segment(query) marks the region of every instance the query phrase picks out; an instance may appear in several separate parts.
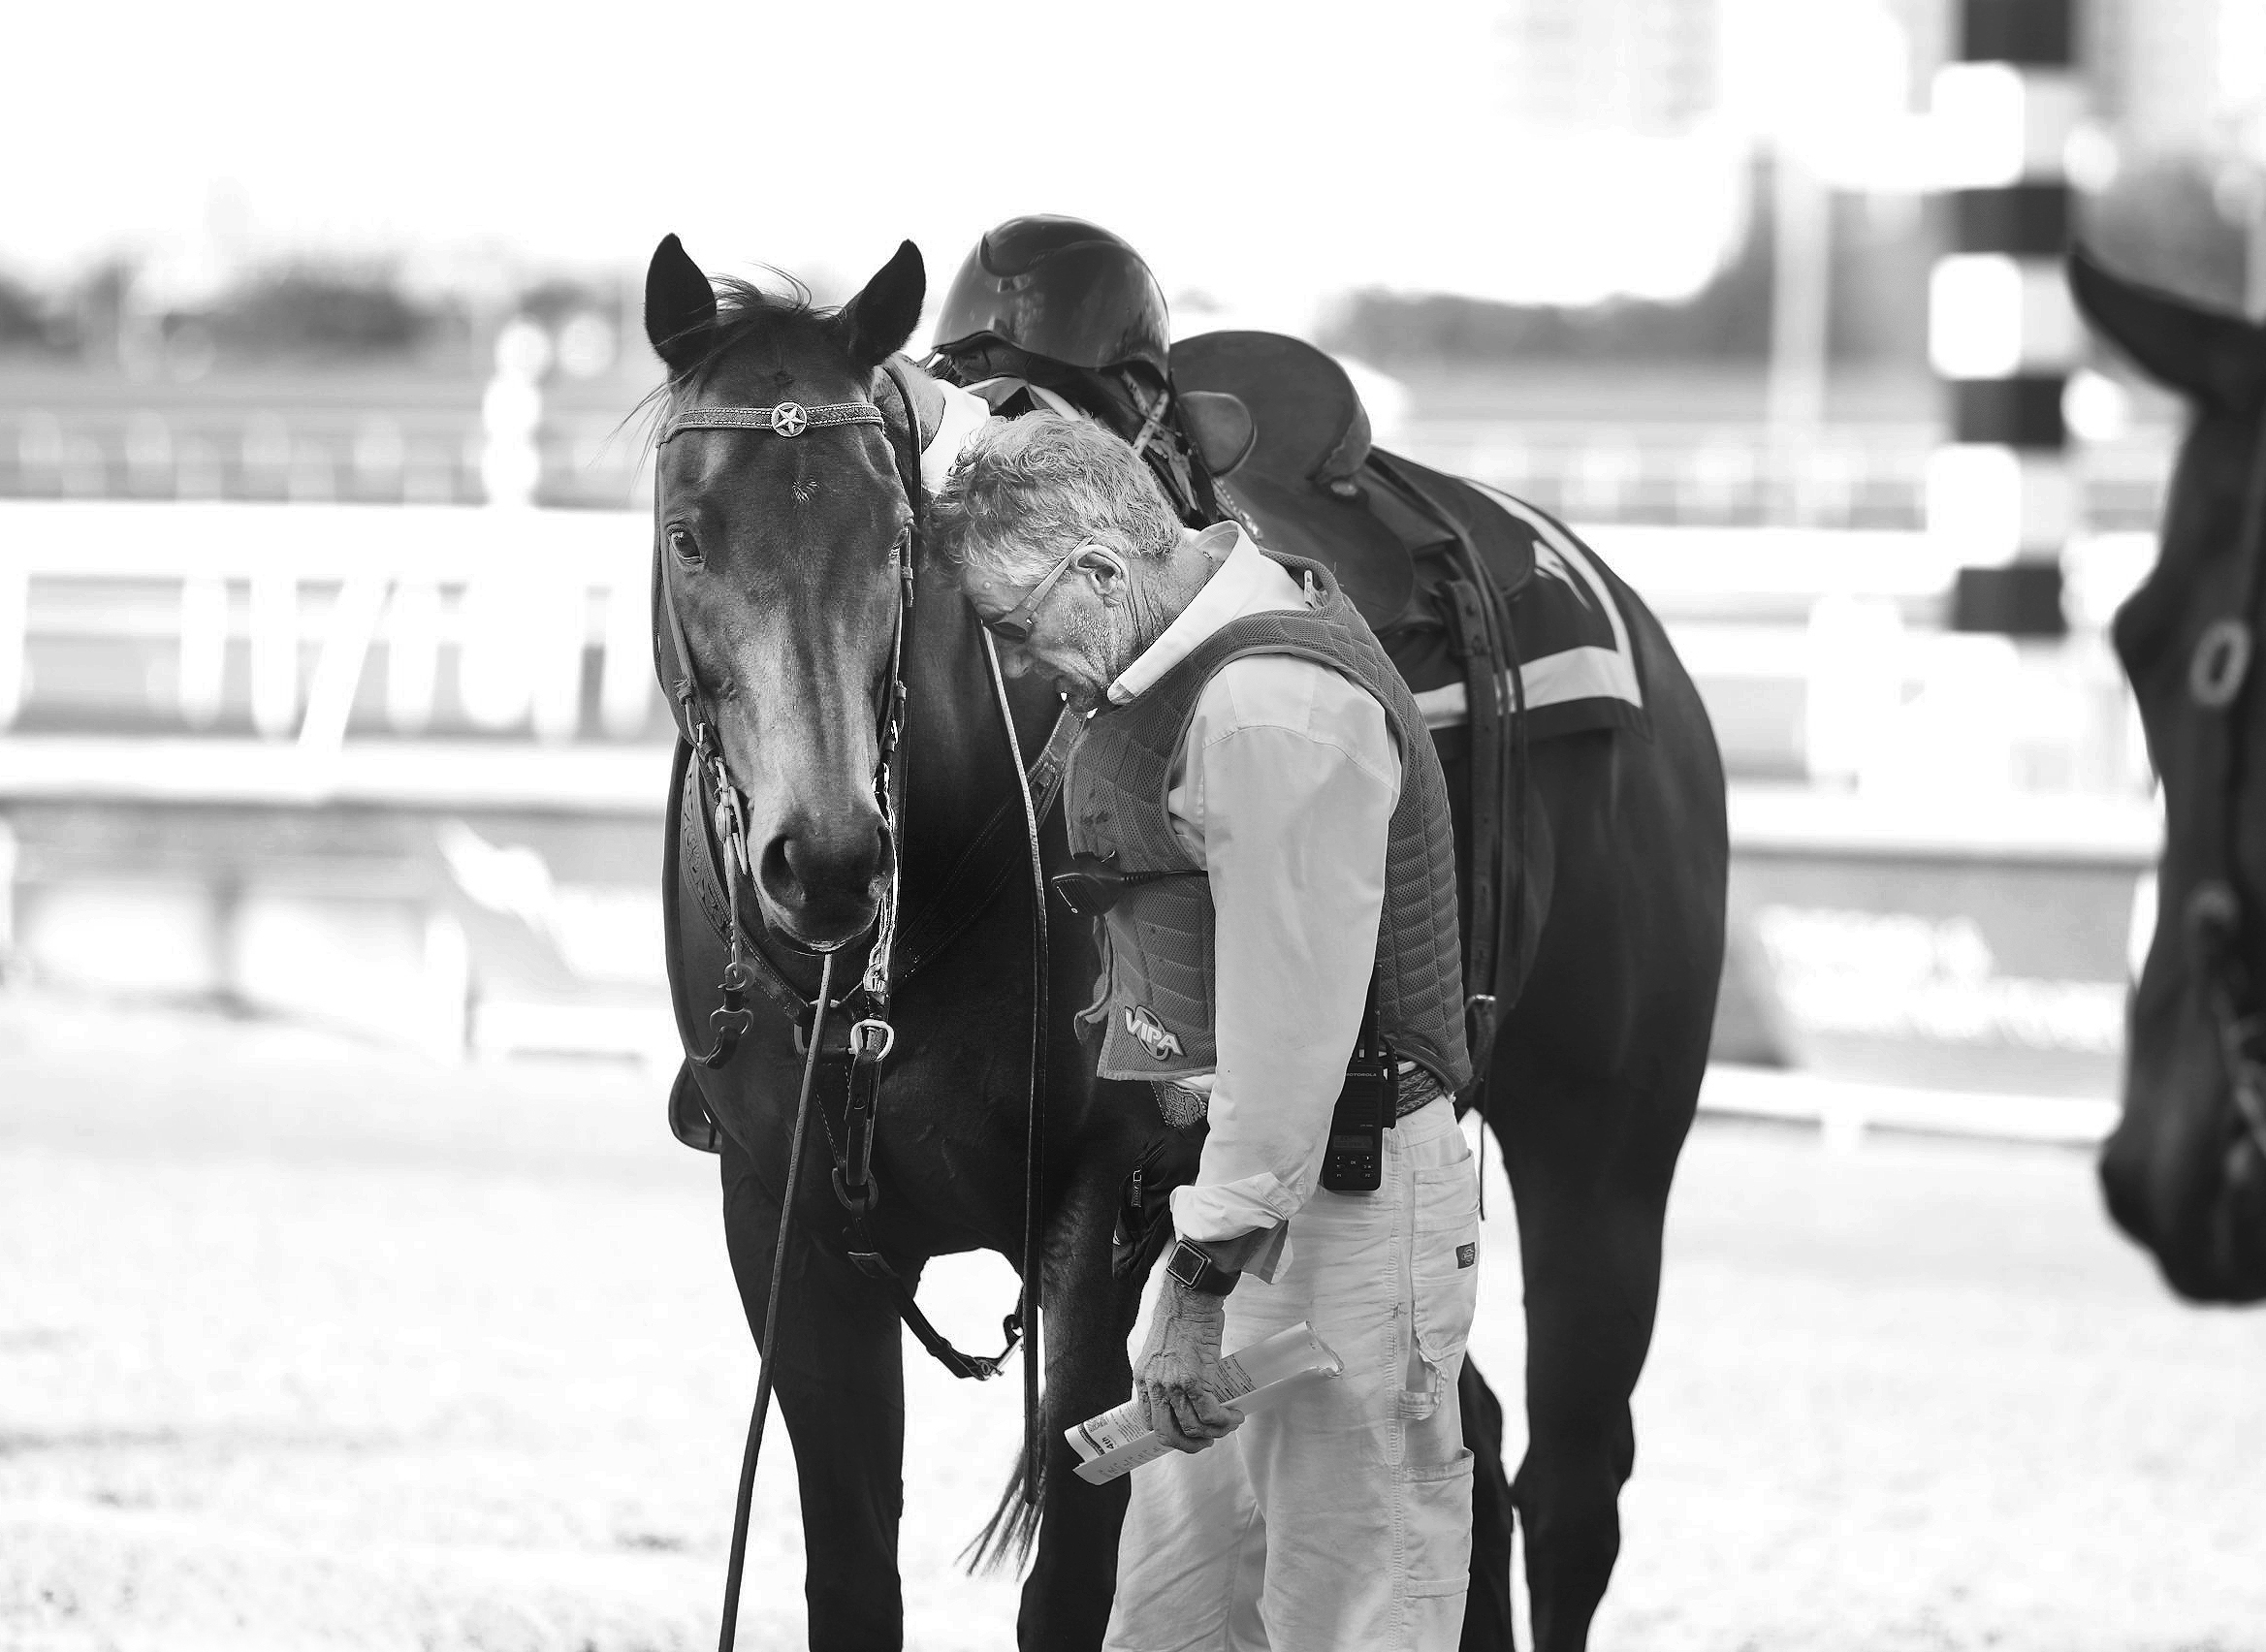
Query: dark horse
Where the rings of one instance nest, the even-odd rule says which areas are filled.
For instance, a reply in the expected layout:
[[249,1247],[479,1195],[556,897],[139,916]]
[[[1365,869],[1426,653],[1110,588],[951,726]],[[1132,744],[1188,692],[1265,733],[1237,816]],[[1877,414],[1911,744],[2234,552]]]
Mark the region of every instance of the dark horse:
[[2166,834],[2158,874],[2157,925],[2130,1008],[2123,1110],[2099,1160],[2104,1195],[2117,1223],[2155,1255],[2170,1286],[2203,1303],[2266,1299],[2266,1031],[2258,986],[2266,981],[2266,737],[2253,653],[2266,552],[2266,328],[2118,277],[2080,252],[2071,256],[2071,283],[2086,316],[2157,380],[2186,397],[2194,411],[2168,495],[2157,564],[2114,619],[2113,642],[2137,697],[2151,758],[2163,789]]
[[[750,924],[771,966],[807,998],[820,978],[811,949],[842,944],[853,962],[893,870],[907,924],[967,877],[963,863],[1017,784],[979,631],[949,572],[919,553],[919,510],[900,468],[908,435],[899,360],[924,301],[924,270],[910,242],[836,315],[727,282],[721,310],[711,283],[670,237],[648,272],[647,333],[669,370],[667,416],[707,408],[864,404],[886,419],[779,435],[696,429],[663,445],[656,473],[656,590],[674,604],[747,817]],[[1516,1192],[1526,1287],[1530,1447],[1512,1484],[1501,1474],[1501,1408],[1471,1372],[1464,1403],[1480,1465],[1478,1564],[1466,1645],[1508,1646],[1511,1512],[1524,1521],[1536,1641],[1548,1652],[1581,1647],[1619,1549],[1617,1496],[1635,1457],[1629,1402],[1654,1325],[1665,1201],[1704,1069],[1720,962],[1727,844],[1720,762],[1701,704],[1655,620],[1617,584],[1634,629],[1653,735],[1574,734],[1533,747],[1527,884],[1539,918],[1528,983],[1496,1046],[1492,1119]],[[1122,1186],[1162,1127],[1147,1088],[1096,1082],[1072,1023],[1098,967],[1085,928],[1058,922],[1045,963],[1043,1515],[1018,1619],[1022,1646],[1051,1652],[1097,1646],[1109,1609],[1126,1488],[1078,1480],[1060,1431],[1129,1393],[1128,1343],[1141,1280],[1113,1276],[1110,1234]],[[993,897],[931,962],[903,960],[875,1149],[877,1246],[910,1279],[929,1256],[981,1248],[1021,1256],[1033,939],[1029,871],[1001,870]],[[772,1366],[801,1481],[811,1644],[823,1648],[898,1646],[903,1623],[896,1557],[904,1454],[900,1320],[888,1292],[846,1260],[844,1217],[822,1151],[805,1160]],[[746,1305],[760,1336],[800,1070],[790,1021],[762,1006],[729,1064],[696,1074],[720,1143],[726,1240]],[[910,698],[905,815],[892,835],[876,804],[877,731],[896,623],[901,555],[916,572],[903,668]],[[669,890],[673,969],[690,1043],[703,1046],[724,948],[681,881]],[[1040,683],[1022,678],[1009,690],[1023,752],[1037,749],[1059,709]],[[694,849],[705,814],[695,809],[671,829]],[[1066,863],[1059,823],[1042,851]]]

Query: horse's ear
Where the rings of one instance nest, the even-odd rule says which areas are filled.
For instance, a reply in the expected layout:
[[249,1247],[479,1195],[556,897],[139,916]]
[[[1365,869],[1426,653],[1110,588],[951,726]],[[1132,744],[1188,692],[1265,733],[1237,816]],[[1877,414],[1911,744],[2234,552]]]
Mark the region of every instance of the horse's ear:
[[2126,352],[2152,378],[2222,413],[2241,416],[2253,412],[2266,398],[2266,329],[2240,317],[2201,306],[2176,295],[2116,274],[2081,247],[2073,247],[2068,257],[2068,280],[2079,307],[2096,330]]
[[837,321],[843,342],[853,359],[866,367],[876,366],[904,348],[917,325],[925,296],[925,266],[915,243],[906,239],[892,258],[843,309]]
[[683,247],[677,236],[671,233],[659,242],[649,267],[646,285],[644,318],[649,343],[673,374],[682,373],[704,351],[707,335],[717,321],[716,298],[707,277]]

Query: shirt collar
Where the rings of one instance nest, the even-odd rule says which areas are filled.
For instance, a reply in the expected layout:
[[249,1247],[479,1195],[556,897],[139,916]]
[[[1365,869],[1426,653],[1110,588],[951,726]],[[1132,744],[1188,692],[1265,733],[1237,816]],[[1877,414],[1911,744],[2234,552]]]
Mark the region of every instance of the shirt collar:
[[1210,556],[1227,552],[1209,580],[1157,640],[1126,668],[1106,690],[1112,705],[1124,705],[1145,690],[1229,622],[1251,613],[1303,606],[1300,588],[1284,568],[1263,553],[1237,523],[1228,522],[1202,529],[1196,542]]
[[940,380],[938,384],[944,397],[937,430],[921,452],[919,461],[924,490],[932,497],[942,491],[952,467],[967,443],[992,416],[990,406],[980,396]]

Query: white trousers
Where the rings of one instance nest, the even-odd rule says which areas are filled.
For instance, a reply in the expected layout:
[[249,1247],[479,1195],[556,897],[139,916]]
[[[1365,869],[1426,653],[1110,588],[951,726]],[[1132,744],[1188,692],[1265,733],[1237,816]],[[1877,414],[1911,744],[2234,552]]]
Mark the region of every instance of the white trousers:
[[1460,1638],[1470,1558],[1472,1453],[1464,1446],[1455,1388],[1474,1314],[1478,1269],[1478,1186],[1470,1150],[1445,1098],[1420,1109],[1385,1133],[1384,1186],[1366,1195],[1318,1191],[1292,1221],[1290,1258],[1271,1286],[1247,1277],[1228,1299],[1224,1346],[1230,1351],[1305,1318],[1346,1363],[1335,1381],[1310,1380],[1204,1452],[1170,1455],[1134,1472],[1105,1647],[1111,1652],[1453,1652]]

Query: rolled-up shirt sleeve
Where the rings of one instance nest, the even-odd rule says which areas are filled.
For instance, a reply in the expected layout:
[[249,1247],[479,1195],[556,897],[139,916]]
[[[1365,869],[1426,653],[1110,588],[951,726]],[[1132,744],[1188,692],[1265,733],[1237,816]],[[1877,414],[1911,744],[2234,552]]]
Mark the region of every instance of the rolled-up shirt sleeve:
[[1389,822],[1400,793],[1401,764],[1383,707],[1331,673],[1333,683],[1313,700],[1311,718],[1271,722],[1197,719],[1186,762],[1199,769],[1201,848],[1215,908],[1215,1030],[1218,1063],[1197,1179],[1171,1195],[1174,1227],[1190,1240],[1225,1241],[1283,1223],[1311,1196],[1319,1178],[1330,1118],[1365,1004],[1383,905]]

